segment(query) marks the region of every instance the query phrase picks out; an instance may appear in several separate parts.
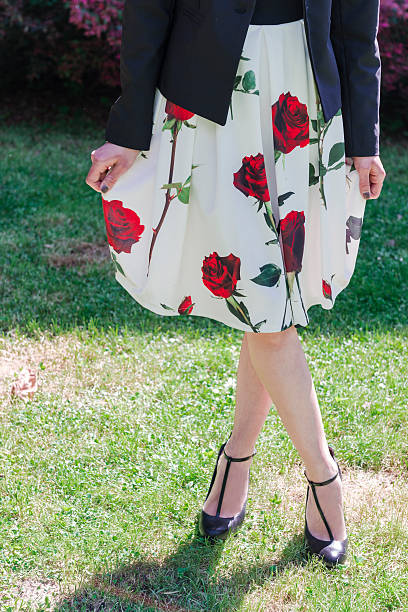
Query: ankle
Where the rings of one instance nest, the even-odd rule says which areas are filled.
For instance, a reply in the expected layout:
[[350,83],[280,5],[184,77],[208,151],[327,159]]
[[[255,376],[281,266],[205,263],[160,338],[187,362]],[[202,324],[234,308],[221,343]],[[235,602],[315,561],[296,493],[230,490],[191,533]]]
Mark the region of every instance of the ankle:
[[247,457],[251,455],[255,452],[255,444],[248,443],[248,441],[235,437],[231,435],[226,444],[224,448],[225,452],[230,456],[236,458]]
[[334,476],[338,473],[338,466],[335,460],[330,456],[327,458],[322,459],[317,463],[310,464],[305,466],[306,476],[311,480],[315,482],[322,482]]

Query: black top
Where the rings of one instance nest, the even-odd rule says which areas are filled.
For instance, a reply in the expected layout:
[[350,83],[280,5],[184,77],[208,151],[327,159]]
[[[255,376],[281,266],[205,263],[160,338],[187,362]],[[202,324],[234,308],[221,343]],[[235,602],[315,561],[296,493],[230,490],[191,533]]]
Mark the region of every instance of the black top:
[[257,0],[255,9],[250,23],[260,25],[285,23],[298,20],[303,18],[303,0]]

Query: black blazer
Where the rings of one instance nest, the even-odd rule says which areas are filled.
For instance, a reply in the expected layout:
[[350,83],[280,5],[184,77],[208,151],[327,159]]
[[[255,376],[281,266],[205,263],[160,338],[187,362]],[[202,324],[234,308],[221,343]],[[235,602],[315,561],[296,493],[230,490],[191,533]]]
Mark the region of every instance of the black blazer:
[[[248,28],[257,0],[126,0],[123,14],[120,71],[122,93],[110,109],[105,135],[107,141],[127,147],[147,151],[150,147],[152,128],[154,99],[156,86],[167,99],[188,110],[222,125],[226,123],[236,74]],[[341,106],[344,127],[346,156],[379,155],[379,118],[381,63],[377,39],[380,0],[303,0],[305,26],[310,57],[325,121],[329,120]]]

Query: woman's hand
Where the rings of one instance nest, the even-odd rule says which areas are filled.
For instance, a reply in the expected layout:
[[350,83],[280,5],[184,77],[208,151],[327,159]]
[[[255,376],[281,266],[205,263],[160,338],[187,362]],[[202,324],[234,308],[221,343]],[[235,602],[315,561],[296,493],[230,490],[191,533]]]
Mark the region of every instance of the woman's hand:
[[140,151],[124,147],[108,142],[97,149],[91,152],[92,165],[85,180],[88,185],[96,191],[104,193],[113,186],[121,175],[127,171],[134,162]]
[[354,160],[354,165],[359,175],[359,186],[361,195],[366,199],[374,199],[378,198],[381,192],[386,173],[379,156],[371,156],[369,157],[345,157],[346,163],[350,165]]

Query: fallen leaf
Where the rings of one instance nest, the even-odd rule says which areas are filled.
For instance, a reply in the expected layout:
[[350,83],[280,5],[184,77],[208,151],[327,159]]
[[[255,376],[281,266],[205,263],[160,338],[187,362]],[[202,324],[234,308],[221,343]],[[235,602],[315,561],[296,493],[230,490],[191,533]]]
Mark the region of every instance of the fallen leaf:
[[26,401],[29,399],[32,399],[34,393],[38,390],[37,375],[35,371],[32,368],[26,367],[20,372],[16,381],[12,384],[11,391],[11,397],[17,397]]

